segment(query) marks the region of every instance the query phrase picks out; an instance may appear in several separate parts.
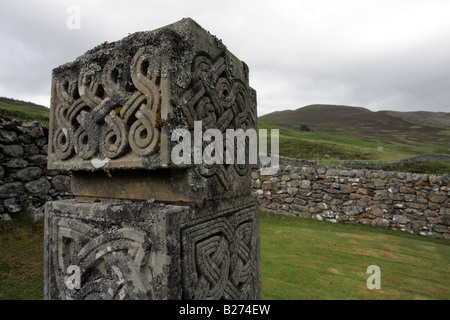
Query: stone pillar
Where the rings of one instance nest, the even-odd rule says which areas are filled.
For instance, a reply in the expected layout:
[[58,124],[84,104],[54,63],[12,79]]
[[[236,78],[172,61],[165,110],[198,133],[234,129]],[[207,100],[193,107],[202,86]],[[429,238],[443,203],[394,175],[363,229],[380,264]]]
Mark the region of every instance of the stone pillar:
[[[254,165],[249,163],[249,145],[244,149],[246,162],[236,161],[239,156],[238,143],[232,146],[234,161],[207,162],[202,155],[212,144],[211,139],[201,139],[212,133],[225,135],[228,129],[256,129],[256,93],[249,85],[248,67],[227,50],[223,43],[189,18],[154,31],[136,33],[114,43],[103,43],[72,62],[53,69],[48,168],[72,172],[72,191],[77,199],[47,202],[45,218],[45,299],[261,299],[261,291],[258,199],[251,194],[251,170]],[[186,157],[182,162],[174,160],[173,151]],[[216,149],[212,157],[225,159],[225,154]],[[173,133],[178,131],[190,134],[180,137]],[[188,148],[178,152],[183,141]]]

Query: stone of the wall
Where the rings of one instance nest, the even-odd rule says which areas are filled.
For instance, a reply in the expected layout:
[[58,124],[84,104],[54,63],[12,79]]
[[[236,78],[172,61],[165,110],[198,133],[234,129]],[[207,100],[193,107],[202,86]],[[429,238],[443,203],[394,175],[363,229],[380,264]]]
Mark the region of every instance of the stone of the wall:
[[347,169],[310,164],[298,167],[289,166],[281,166],[277,174],[270,176],[260,175],[259,170],[252,172],[252,183],[253,191],[259,194],[261,210],[270,211],[283,214],[334,222],[346,222],[367,224],[400,230],[431,237],[450,239],[450,175],[435,175],[394,172],[360,169],[362,170]]
[[0,116],[0,220],[10,220],[12,215],[20,211],[28,201],[28,212],[36,219],[42,218],[45,202],[51,200],[58,200],[71,198],[72,194],[70,190],[70,175],[59,170],[47,170],[48,128],[36,122],[24,123],[17,120],[11,120]]

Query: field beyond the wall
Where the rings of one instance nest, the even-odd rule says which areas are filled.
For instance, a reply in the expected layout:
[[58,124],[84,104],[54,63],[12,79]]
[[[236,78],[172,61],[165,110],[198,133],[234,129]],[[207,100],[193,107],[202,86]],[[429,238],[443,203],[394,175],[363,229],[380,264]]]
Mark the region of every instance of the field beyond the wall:
[[[287,217],[261,212],[261,246],[262,292],[264,300],[328,300],[391,299],[395,300],[414,299],[450,300],[450,277],[448,273],[450,265],[450,241],[413,236],[398,232],[368,226],[348,224],[336,224],[294,217]],[[0,300],[43,300],[43,222],[33,222],[24,215],[15,215],[12,221],[0,221]],[[365,284],[371,274],[365,273],[369,265],[377,265],[380,269],[381,275],[380,279],[381,289],[369,290]]]
[[0,116],[1,116],[13,119],[21,120],[25,122],[33,121],[37,121],[45,125],[49,126],[49,108],[29,102],[2,97],[0,97]]
[[[450,299],[450,277],[448,273],[450,265],[450,241],[416,236],[370,226],[347,224],[335,224],[303,218],[287,217],[262,212],[261,219],[261,251],[263,299],[288,300],[288,299],[301,300],[407,300],[418,299],[445,300]],[[366,283],[371,274],[365,272],[371,264],[380,267],[380,289],[368,290]]]

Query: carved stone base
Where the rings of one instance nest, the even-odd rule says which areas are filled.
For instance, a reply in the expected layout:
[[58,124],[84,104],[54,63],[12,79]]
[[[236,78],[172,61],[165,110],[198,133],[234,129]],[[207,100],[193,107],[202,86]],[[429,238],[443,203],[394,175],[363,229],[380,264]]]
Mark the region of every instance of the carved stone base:
[[45,218],[46,227],[45,238],[45,299],[155,299],[159,300],[174,299],[261,299],[259,232],[259,213],[257,200],[253,196],[217,201],[209,201],[198,209],[187,206],[177,206],[146,202],[93,202],[74,200],[47,202]]

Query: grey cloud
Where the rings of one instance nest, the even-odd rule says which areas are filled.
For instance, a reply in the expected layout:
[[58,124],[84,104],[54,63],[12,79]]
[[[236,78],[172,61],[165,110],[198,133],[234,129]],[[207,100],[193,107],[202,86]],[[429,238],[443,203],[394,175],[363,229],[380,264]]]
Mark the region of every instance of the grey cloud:
[[[249,65],[251,85],[258,91],[259,115],[277,110],[298,108],[311,103],[343,104],[368,107],[372,109],[450,111],[450,41],[450,23],[437,13],[450,8],[445,2],[434,0],[411,2],[401,4],[386,0],[364,1],[371,5],[366,7],[359,2],[319,0],[285,1],[179,1],[117,1],[49,0],[37,1],[18,0],[2,2],[0,12],[0,95],[20,99],[28,97],[36,102],[49,101],[51,70],[61,64],[73,60],[87,50],[105,41],[115,41],[133,32],[153,29],[189,16],[223,40],[229,49]],[[70,30],[66,27],[67,7],[73,3],[81,8],[81,30]],[[411,18],[421,10],[425,12],[422,20],[411,26]],[[408,27],[414,27],[417,34],[408,32]],[[431,18],[431,12],[439,15]]]

